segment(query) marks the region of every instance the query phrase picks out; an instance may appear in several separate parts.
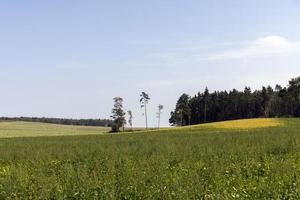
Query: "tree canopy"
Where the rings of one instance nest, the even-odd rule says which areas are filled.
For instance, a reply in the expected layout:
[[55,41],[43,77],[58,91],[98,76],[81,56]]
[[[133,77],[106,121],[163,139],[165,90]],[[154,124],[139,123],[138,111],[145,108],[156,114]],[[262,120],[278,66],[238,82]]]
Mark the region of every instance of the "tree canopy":
[[235,89],[228,91],[215,91],[210,93],[207,87],[203,93],[200,92],[192,97],[187,94],[181,95],[178,100],[174,111],[172,111],[169,121],[171,125],[183,126],[203,123],[239,119],[263,117],[300,117],[300,77],[290,80],[288,85],[284,87],[277,85],[274,89],[270,86],[264,87],[260,90],[252,91],[250,87],[245,87],[244,91],[239,91]]
[[124,126],[126,123],[125,114],[126,114],[123,109],[123,99],[120,97],[116,97],[112,100],[114,100],[114,106],[112,110],[112,114],[111,118],[113,119],[114,123],[113,130],[111,131],[115,132],[119,132],[119,130],[122,126],[124,130]]

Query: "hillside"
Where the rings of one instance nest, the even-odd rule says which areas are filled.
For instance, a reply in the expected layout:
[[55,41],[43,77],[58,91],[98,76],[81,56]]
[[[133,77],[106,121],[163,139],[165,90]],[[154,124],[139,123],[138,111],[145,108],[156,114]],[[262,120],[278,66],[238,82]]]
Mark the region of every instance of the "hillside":
[[[9,122],[0,122],[0,138],[21,137],[51,136],[93,135],[108,133],[110,129],[109,127],[100,127],[84,126],[62,125],[51,124],[47,123],[13,121]],[[221,122],[217,122],[197,125],[180,127],[172,128],[166,128],[159,130],[149,130],[149,132],[163,132],[167,131],[176,132],[196,131],[203,132],[224,129],[230,130],[234,129],[247,130],[255,128],[265,128],[270,127],[283,126],[283,120],[275,119],[266,119],[255,119],[237,120]],[[146,132],[148,131],[141,131],[144,129],[140,129],[141,130],[135,133]]]
[[248,119],[232,120],[220,122],[214,122],[196,125],[178,127],[174,128],[166,129],[162,129],[165,131],[187,131],[191,130],[196,131],[203,131],[224,130],[231,130],[229,131],[236,130],[247,130],[263,128],[267,128],[284,126],[286,120],[284,119],[272,118],[257,118],[253,119]]

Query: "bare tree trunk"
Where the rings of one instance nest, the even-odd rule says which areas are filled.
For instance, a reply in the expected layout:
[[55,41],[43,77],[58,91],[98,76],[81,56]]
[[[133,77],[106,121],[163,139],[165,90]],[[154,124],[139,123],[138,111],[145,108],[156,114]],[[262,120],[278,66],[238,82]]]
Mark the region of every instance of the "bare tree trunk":
[[158,130],[160,127],[160,111],[158,114]]
[[148,129],[148,124],[147,117],[147,113],[146,102],[144,108],[145,106],[145,117],[146,125],[146,129]]

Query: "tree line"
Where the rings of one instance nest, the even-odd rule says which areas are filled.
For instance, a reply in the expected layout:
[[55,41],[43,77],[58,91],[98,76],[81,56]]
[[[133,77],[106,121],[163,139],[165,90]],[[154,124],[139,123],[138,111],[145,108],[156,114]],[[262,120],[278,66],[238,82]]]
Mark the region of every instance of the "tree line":
[[91,126],[101,126],[110,127],[113,125],[113,121],[108,119],[72,119],[58,118],[34,117],[1,117],[0,120],[3,121],[16,121],[35,122],[48,123],[55,124],[72,125]]
[[[123,132],[127,123],[126,118],[126,112],[124,111],[123,104],[124,99],[120,97],[116,97],[112,100],[114,101],[114,105],[112,109],[112,113],[111,117],[114,123],[113,123],[111,132],[119,132],[122,127]],[[147,105],[150,101],[150,97],[146,92],[142,92],[140,95],[140,100],[139,98],[141,108],[143,109],[143,115],[145,118],[145,128],[148,129],[148,124]],[[160,120],[163,108],[163,105],[159,104],[158,107],[157,117],[158,121],[157,128],[160,128]],[[132,131],[133,115],[131,110],[127,110],[128,117],[128,121],[130,128],[131,132]]]
[[259,90],[252,91],[250,87],[245,87],[244,91],[239,91],[235,89],[228,91],[215,91],[211,93],[209,91],[207,87],[203,93],[199,92],[192,97],[187,94],[182,94],[177,101],[175,109],[171,112],[171,116],[169,120],[170,124],[176,126],[183,126],[203,123],[229,120],[264,117],[300,117],[300,77],[291,79],[286,87],[283,87],[277,84],[274,89],[271,86],[263,87]]

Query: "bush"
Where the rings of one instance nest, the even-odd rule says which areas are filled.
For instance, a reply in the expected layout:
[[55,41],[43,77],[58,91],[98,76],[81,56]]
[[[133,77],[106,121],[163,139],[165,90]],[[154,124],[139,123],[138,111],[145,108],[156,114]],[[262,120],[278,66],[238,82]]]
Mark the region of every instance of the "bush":
[[119,130],[116,124],[113,124],[111,128],[111,129],[110,133],[114,133],[119,132]]

